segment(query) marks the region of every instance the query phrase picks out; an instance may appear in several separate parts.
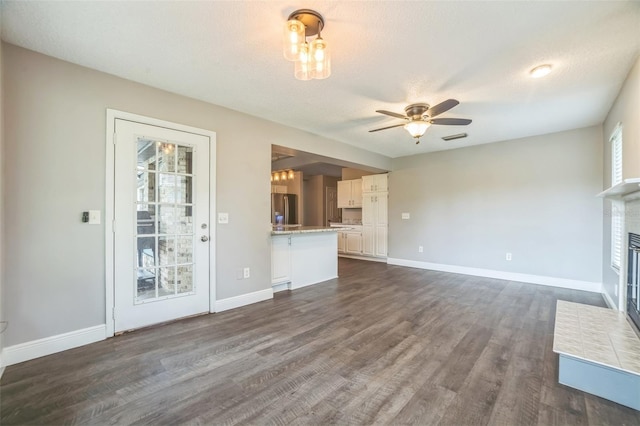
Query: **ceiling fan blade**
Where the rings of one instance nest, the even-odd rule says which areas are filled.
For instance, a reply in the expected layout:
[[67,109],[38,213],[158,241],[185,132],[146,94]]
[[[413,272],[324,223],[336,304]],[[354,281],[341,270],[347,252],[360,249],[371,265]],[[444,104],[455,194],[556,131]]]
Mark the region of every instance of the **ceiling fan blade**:
[[435,119],[429,120],[430,123],[436,125],[467,125],[469,124],[473,121],[469,119],[451,118],[438,118],[440,119]]
[[451,109],[459,104],[459,101],[452,99],[448,99],[428,109],[426,113],[431,118],[435,117]]
[[401,124],[399,124],[386,127],[376,129],[368,131],[371,132],[375,132],[392,128],[403,126],[406,125],[403,123]]
[[389,111],[383,110],[376,110],[376,112],[397,118],[403,119],[407,119],[406,115],[404,115],[397,113]]

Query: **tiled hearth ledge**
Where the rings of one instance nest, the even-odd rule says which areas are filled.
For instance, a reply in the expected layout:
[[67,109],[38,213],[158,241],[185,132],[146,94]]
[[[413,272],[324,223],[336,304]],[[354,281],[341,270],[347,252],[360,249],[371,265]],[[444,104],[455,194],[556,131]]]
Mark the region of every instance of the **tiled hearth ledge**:
[[640,340],[629,324],[624,313],[614,310],[558,300],[557,304],[553,351],[559,354],[559,382],[564,384],[635,409],[640,411]]

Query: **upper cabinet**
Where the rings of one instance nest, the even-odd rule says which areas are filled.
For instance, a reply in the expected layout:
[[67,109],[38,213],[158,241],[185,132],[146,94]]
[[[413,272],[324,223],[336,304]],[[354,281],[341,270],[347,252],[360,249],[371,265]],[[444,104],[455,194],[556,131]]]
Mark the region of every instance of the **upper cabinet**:
[[356,179],[354,180],[345,180],[337,182],[337,208],[362,208],[362,179]]
[[272,185],[271,188],[271,192],[274,193],[287,193],[287,186],[285,185]]
[[388,192],[388,174],[378,174],[376,175],[370,175],[362,177],[362,189],[363,193],[382,192]]

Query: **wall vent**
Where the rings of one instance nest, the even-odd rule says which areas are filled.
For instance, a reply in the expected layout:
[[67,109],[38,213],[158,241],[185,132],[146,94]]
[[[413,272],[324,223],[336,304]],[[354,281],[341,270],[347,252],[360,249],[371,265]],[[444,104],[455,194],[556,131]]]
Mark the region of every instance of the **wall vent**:
[[465,138],[468,136],[467,133],[461,133],[459,134],[451,135],[443,137],[442,138],[443,140],[448,141],[454,140],[457,139]]

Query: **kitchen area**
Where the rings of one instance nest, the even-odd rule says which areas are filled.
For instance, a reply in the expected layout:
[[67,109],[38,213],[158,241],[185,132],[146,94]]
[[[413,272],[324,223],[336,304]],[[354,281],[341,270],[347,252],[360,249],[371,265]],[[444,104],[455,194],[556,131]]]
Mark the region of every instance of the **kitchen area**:
[[388,175],[385,171],[368,168],[355,164],[275,145],[272,145],[271,197],[271,255],[272,285],[274,292],[299,288],[336,278],[338,256],[365,260],[386,262],[387,250],[387,228]]

